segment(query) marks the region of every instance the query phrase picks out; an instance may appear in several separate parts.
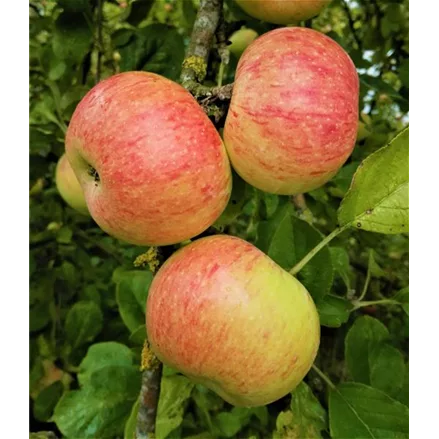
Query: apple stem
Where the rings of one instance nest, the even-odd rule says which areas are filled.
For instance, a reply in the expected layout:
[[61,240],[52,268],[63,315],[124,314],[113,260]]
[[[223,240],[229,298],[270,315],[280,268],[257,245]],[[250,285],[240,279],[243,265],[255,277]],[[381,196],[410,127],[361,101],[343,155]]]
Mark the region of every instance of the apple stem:
[[341,227],[336,228],[317,245],[301,260],[290,270],[290,274],[295,275],[323,248],[333,239],[347,229],[351,225],[349,223]]
[[314,364],[313,363],[312,368],[327,385],[333,390],[337,389],[336,388],[335,384],[331,381],[329,377]]
[[353,311],[363,307],[366,307],[376,305],[401,305],[401,303],[395,300],[391,299],[380,299],[382,300],[366,301],[362,301],[358,300],[353,302],[354,306]]
[[97,54],[97,60],[95,80],[96,85],[100,81],[101,71],[101,62],[103,46],[102,26],[103,16],[103,0],[98,0],[96,8],[97,10],[96,14],[97,14],[96,24],[97,28],[97,38],[96,42]]

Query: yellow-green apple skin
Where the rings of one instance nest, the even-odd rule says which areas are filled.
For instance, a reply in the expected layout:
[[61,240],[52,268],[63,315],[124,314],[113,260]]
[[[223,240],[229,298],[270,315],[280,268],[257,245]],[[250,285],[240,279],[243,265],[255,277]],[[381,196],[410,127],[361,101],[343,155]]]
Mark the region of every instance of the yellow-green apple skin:
[[91,216],[104,231],[116,238],[137,245],[149,245],[160,246],[178,243],[200,234],[215,222],[227,205],[230,195],[232,182],[230,164],[221,138],[214,126],[192,95],[180,85],[162,76],[148,72],[125,72],[110,77],[100,82],[88,92],[75,109],[66,134],[66,150],[70,163],[82,186]]
[[258,37],[258,34],[254,29],[243,28],[233,33],[229,39],[231,43],[228,47],[229,51],[234,54],[238,59],[244,51],[248,46],[251,43]]
[[250,184],[266,192],[287,195],[292,195],[313,190],[323,185],[335,175],[351,154],[356,141],[359,110],[359,79],[355,66],[349,56],[340,45],[322,33],[307,28],[287,27],[265,33],[248,46],[238,62],[231,102],[225,123],[223,137],[232,165],[240,176]]
[[58,161],[55,172],[55,180],[58,191],[65,202],[71,207],[77,211],[85,215],[89,215],[89,213],[82,188],[75,174],[68,161],[67,157],[64,153]]
[[329,4],[331,0],[235,0],[238,5],[248,14],[253,17],[267,22],[286,25],[311,18],[319,14],[325,6]]
[[301,283],[253,245],[239,238],[225,235],[217,235],[200,239],[182,248],[169,258],[156,274],[149,291],[146,309],[146,321],[148,338],[151,348],[161,361],[178,370],[194,381],[202,384],[219,394],[224,400],[236,406],[259,406],[268,404],[282,397],[294,389],[306,375],[312,365],[319,347],[320,335],[319,317],[314,303],[310,295]]

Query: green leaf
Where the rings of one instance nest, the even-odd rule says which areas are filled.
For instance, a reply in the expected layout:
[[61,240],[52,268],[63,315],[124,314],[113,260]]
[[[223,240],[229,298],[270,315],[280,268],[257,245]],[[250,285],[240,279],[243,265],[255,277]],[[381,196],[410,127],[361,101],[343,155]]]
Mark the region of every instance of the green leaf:
[[373,349],[369,357],[370,373],[370,384],[374,387],[384,392],[392,397],[396,397],[401,389],[403,384],[406,367],[405,366],[404,359],[400,351],[386,343],[382,343]]
[[326,412],[312,392],[309,386],[302,381],[297,388],[291,393],[292,397],[290,406],[290,410],[281,412],[278,416],[276,422],[276,432],[283,438],[313,438],[317,439],[322,437],[321,431],[327,429],[327,417]]
[[387,145],[371,155],[362,162],[354,176],[351,187],[342,202],[338,214],[339,221],[341,225],[349,224],[358,228],[370,231],[389,234],[408,232],[409,227],[409,130],[407,127]]
[[41,391],[34,402],[33,409],[33,413],[36,419],[42,422],[48,421],[51,416],[54,409],[58,401],[61,397],[64,391],[64,387],[61,381],[56,381]]
[[361,86],[379,93],[383,93],[394,99],[398,101],[406,101],[392,86],[385,82],[379,77],[373,77],[369,75],[363,74],[365,75],[359,75],[360,82]]
[[[258,237],[255,245],[264,252],[283,268],[288,271],[322,240],[321,234],[308,223],[293,216],[293,210],[290,202],[283,202],[273,216],[267,221],[260,221],[258,229]],[[325,247],[299,272],[298,278],[308,290],[313,297],[317,301],[328,293],[332,285],[333,277],[333,270],[329,248]]]
[[345,342],[345,357],[348,368],[354,380],[366,384],[370,384],[370,372],[369,361],[372,351],[383,341],[389,337],[389,333],[386,327],[378,320],[369,316],[361,316],[355,320],[346,337]]
[[69,63],[76,64],[80,63],[90,49],[93,41],[93,35],[83,13],[72,13],[65,11],[60,14],[55,23],[55,27],[52,42],[53,51],[56,57],[60,60],[68,60]]
[[64,9],[65,11],[74,12],[90,12],[90,0],[57,0],[58,5]]
[[350,290],[351,288],[351,269],[349,255],[347,251],[342,247],[330,247],[329,249],[331,254],[331,258],[335,273],[339,275],[345,284],[347,289]]
[[189,398],[194,386],[195,385],[184,376],[174,375],[175,376],[162,377],[156,424],[156,439],[164,439],[170,433],[181,425],[185,408],[185,403]]
[[140,326],[136,329],[136,330],[132,332],[129,338],[129,341],[135,345],[142,346],[143,346],[144,343],[146,338],[146,325],[144,324]]
[[139,25],[148,15],[154,3],[154,0],[134,0],[129,7],[131,7],[129,15],[126,20],[129,23],[134,26]]
[[252,188],[237,174],[232,170],[233,178],[233,183],[231,196],[226,208],[221,215],[214,224],[215,227],[220,228],[230,224],[242,213],[242,209],[247,200],[250,198],[250,193]]
[[68,244],[72,241],[73,232],[71,228],[63,225],[57,233],[56,239],[58,243],[64,244]]
[[394,297],[393,299],[401,303],[402,307],[407,315],[408,317],[409,313],[409,287],[404,287],[406,288],[401,289]]
[[103,317],[101,309],[95,302],[89,301],[79,301],[68,311],[65,324],[65,329],[67,341],[75,348],[81,345],[92,341],[99,333],[102,329],[103,325]]
[[316,305],[319,313],[320,320],[320,324],[323,326],[336,328],[347,322],[353,307],[351,302],[341,297],[336,296],[329,294],[318,301]]
[[359,383],[345,383],[338,386],[337,390],[332,390],[329,397],[329,413],[331,437],[335,439],[363,439],[367,438],[376,439],[409,438],[409,415],[407,407],[391,398],[381,391]]
[[216,436],[225,437],[234,437],[236,434],[250,423],[252,417],[254,416],[260,421],[262,425],[266,425],[268,422],[268,412],[265,406],[250,408],[242,407],[235,407],[229,412],[222,412],[216,415],[213,419],[213,427],[218,432]]
[[122,273],[120,280],[117,282],[116,293],[116,298],[122,320],[131,332],[135,331],[143,324],[145,324],[145,311],[146,301],[150,285],[154,275],[148,271],[133,270]]
[[383,277],[387,277],[387,273],[379,266],[375,259],[375,252],[371,249],[369,252],[368,270],[370,271],[371,275],[378,278]]
[[79,366],[78,380],[81,386],[86,385],[90,380],[92,374],[107,366],[124,366],[129,367],[133,365],[134,356],[131,350],[126,346],[120,343],[114,342],[103,342],[101,343],[97,343],[89,347],[86,355]]
[[38,302],[31,306],[29,310],[30,315],[29,316],[29,331],[31,332],[38,331],[44,328],[50,321],[49,303],[45,302]]
[[75,438],[85,438],[115,437],[123,433],[125,423],[131,411],[133,403],[137,400],[140,389],[140,380],[141,376],[138,368],[131,366],[108,366],[98,370],[90,376],[90,381],[80,390],[70,391],[63,396],[55,408],[53,419],[57,426],[64,436]]
[[139,400],[138,398],[134,404],[133,404],[130,415],[127,421],[126,422],[124,430],[124,439],[131,439],[135,438],[136,427],[137,423],[137,418],[139,406]]
[[[156,23],[131,32],[124,32],[125,37],[121,40],[119,32],[114,38],[116,38],[116,45],[121,56],[121,60],[119,64],[122,71],[143,70],[159,74],[174,80],[178,79],[180,73],[185,51],[183,38],[176,29],[163,24]],[[122,44],[118,45],[119,40],[124,42]]]

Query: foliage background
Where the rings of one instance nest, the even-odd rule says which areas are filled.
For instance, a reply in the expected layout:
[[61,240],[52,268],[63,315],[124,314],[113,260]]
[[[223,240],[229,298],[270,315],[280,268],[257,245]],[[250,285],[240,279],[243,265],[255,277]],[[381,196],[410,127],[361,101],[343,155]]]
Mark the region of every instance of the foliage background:
[[[54,185],[54,168],[64,149],[64,133],[75,106],[96,81],[121,71],[148,70],[177,81],[200,0],[149,0],[125,1],[73,0],[30,1],[30,425],[30,432],[49,431],[66,438],[131,438],[140,384],[140,353],[145,336],[144,305],[152,274],[147,267],[134,268],[133,260],[148,249],[127,245],[104,234],[92,220],[75,212],[62,201]],[[165,367],[157,423],[157,438],[221,438],[408,437],[408,234],[385,235],[359,230],[347,230],[313,259],[298,275],[318,304],[322,325],[322,344],[316,363],[325,373],[325,378],[312,371],[294,393],[270,405],[255,409],[232,408],[211,392]],[[329,35],[347,50],[357,66],[361,82],[361,120],[355,152],[336,177],[324,187],[305,195],[304,201],[270,195],[254,189],[235,176],[232,199],[224,215],[204,235],[222,232],[243,237],[257,245],[288,269],[337,226],[337,210],[361,161],[385,144],[408,124],[409,70],[408,1],[363,0],[333,1],[318,18],[297,24],[314,28]],[[262,33],[276,27],[247,17],[231,0],[225,0],[226,20],[237,28],[244,25]],[[367,286],[366,300],[380,301],[396,297],[404,306],[395,304],[355,307],[355,301]],[[217,84],[221,60],[214,49],[209,62],[207,83]],[[237,59],[232,55],[230,64],[224,70],[223,83],[232,82]],[[341,399],[325,384],[326,377],[338,384],[345,399]],[[176,247],[161,248],[160,256],[165,259]],[[387,423],[375,414],[386,413]],[[348,430],[339,430],[342,423]]]

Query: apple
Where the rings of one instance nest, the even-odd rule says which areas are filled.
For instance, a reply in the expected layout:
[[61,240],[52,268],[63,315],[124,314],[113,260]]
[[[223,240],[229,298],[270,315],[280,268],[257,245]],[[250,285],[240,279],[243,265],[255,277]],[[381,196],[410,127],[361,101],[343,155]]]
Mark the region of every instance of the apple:
[[236,0],[236,3],[249,15],[255,18],[271,23],[287,25],[302,20],[306,20],[319,14],[324,7],[329,4],[331,0]]
[[234,54],[238,59],[250,43],[254,41],[258,37],[258,33],[255,30],[246,28],[242,28],[231,35],[229,39],[231,43],[228,47],[229,51]]
[[224,141],[232,164],[239,175],[250,184],[266,192],[289,195],[307,192],[320,187],[334,176],[350,155],[354,147],[357,134],[359,98],[359,80],[354,64],[344,49],[326,35],[307,28],[289,27],[271,31],[258,38],[245,50],[238,63],[232,97],[224,128]]
[[150,287],[146,308],[146,320],[148,339],[152,350],[163,363],[179,371],[195,382],[202,384],[219,394],[226,401],[236,406],[258,406],[270,403],[282,397],[294,389],[308,372],[316,356],[320,339],[319,317],[311,296],[300,282],[253,245],[239,238],[225,235],[217,235],[200,239],[184,247],[171,256],[158,271]]
[[101,81],[79,103],[72,117],[66,136],[66,150],[71,165],[81,184],[92,217],[105,232],[121,240],[138,245],[170,245],[192,238],[207,229],[220,215],[226,206],[231,193],[231,169],[223,143],[215,127],[190,93],[178,84],[159,75],[147,72],[125,72]]
[[90,215],[88,210],[83,191],[79,182],[77,179],[75,174],[68,161],[67,157],[64,153],[58,161],[55,172],[55,180],[58,191],[65,202],[71,207],[77,211],[85,215]]

